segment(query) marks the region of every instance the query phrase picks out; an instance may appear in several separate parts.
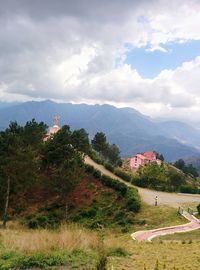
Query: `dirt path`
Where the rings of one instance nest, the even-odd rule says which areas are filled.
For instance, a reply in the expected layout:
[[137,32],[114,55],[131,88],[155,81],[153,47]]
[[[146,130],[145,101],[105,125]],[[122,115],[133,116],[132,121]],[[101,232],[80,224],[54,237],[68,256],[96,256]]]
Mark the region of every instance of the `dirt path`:
[[[173,193],[162,192],[143,188],[136,187],[143,201],[149,204],[153,205],[155,202],[155,198],[157,195],[158,199],[158,204],[162,204],[178,208],[178,207],[187,203],[192,203],[199,202],[200,204],[200,195],[185,194]],[[102,172],[104,174],[111,177],[119,180],[124,183],[128,186],[134,186],[131,184],[126,182],[109,171],[102,166],[94,162],[91,158],[87,157],[85,159],[85,163],[91,165]]]
[[189,213],[185,212],[184,211],[183,216],[190,221],[189,223],[181,225],[168,227],[164,228],[154,229],[156,230],[140,231],[136,232],[131,235],[131,236],[134,240],[141,241],[150,241],[154,238],[160,236],[172,234],[177,233],[181,233],[195,230],[200,229],[200,220],[199,220],[193,216],[188,214]]

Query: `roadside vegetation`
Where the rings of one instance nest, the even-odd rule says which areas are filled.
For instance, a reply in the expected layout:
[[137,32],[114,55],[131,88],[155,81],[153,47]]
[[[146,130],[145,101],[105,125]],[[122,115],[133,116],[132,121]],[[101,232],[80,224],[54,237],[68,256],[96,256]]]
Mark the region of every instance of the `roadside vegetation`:
[[180,159],[176,161],[173,165],[175,167],[179,169],[184,173],[188,175],[190,175],[194,177],[198,177],[199,176],[198,171],[192,164],[186,164],[184,160],[182,159]]
[[162,154],[157,153],[157,158],[161,159],[161,165],[159,165],[155,162],[142,166],[134,173],[130,170],[129,165],[126,164],[126,161],[123,162],[124,166],[121,167],[122,162],[119,156],[119,150],[115,145],[115,151],[112,152],[112,158],[109,157],[108,150],[112,148],[107,142],[105,134],[101,132],[97,133],[92,141],[92,145],[93,149],[89,153],[90,157],[97,163],[103,165],[107,169],[124,180],[133,184],[140,187],[145,187],[161,191],[173,192],[177,192],[199,194],[200,192],[200,182],[198,178],[198,173],[196,169],[191,165],[186,165],[182,158],[173,164],[169,164],[164,162],[164,158]]
[[189,176],[178,170],[170,165],[163,163],[159,165],[155,163],[150,163],[150,164],[143,166],[140,167],[137,172],[133,177],[133,178],[132,182],[136,185],[140,186],[141,187],[146,187],[162,191],[172,192],[193,193],[200,193],[199,184],[199,180],[193,177]]

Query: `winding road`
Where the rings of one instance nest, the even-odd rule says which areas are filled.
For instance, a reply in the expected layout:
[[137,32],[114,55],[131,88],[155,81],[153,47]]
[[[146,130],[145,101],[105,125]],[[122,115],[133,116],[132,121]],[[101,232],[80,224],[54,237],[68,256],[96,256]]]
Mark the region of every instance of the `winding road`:
[[144,188],[137,187],[123,180],[111,172],[106,169],[105,168],[105,167],[94,162],[90,157],[86,156],[85,159],[85,163],[91,165],[95,168],[102,172],[104,174],[120,181],[124,183],[128,186],[136,187],[143,201],[149,204],[154,205],[156,195],[158,198],[158,204],[161,205],[166,205],[177,208],[187,203],[192,203],[199,202],[200,204],[200,194],[192,194],[174,193],[170,193],[157,191]]
[[[143,201],[149,204],[153,205],[155,202],[155,197],[158,196],[158,204],[166,205],[177,208],[182,205],[186,203],[190,203],[199,202],[200,204],[200,195],[187,194],[171,193],[157,191],[144,188],[137,187],[123,180],[111,172],[106,169],[105,167],[94,162],[90,157],[86,156],[85,159],[85,163],[90,165],[99,170],[103,174],[107,175],[124,183],[128,186],[131,186],[137,188],[140,195]],[[185,211],[184,210],[183,215],[189,222],[189,223],[181,225],[162,228],[151,230],[134,232],[131,236],[134,240],[141,241],[150,241],[154,238],[160,236],[177,233],[186,232],[195,230],[200,229],[200,220],[199,220]]]
[[151,230],[143,231],[139,231],[132,234],[131,236],[134,240],[141,241],[150,241],[154,238],[160,236],[172,234],[177,233],[181,233],[195,230],[200,229],[200,220],[199,220],[193,216],[184,211],[183,215],[186,219],[190,221],[189,223],[181,225],[168,227]]

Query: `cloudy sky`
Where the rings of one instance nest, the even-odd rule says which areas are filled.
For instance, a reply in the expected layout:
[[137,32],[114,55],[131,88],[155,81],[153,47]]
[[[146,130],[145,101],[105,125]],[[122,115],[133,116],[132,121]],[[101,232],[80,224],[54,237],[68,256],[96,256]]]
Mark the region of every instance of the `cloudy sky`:
[[133,107],[146,114],[156,117],[162,117],[186,119],[200,121],[200,0],[194,0],[100,0],[0,0],[0,101],[19,101],[49,99],[57,101],[80,103],[109,103],[120,107],[125,106]]

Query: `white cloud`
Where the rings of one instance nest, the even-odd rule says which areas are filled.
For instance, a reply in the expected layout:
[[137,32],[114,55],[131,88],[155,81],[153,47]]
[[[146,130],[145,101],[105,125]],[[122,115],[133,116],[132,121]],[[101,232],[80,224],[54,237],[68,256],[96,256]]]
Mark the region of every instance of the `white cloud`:
[[0,96],[1,100],[19,100],[49,98],[66,101],[81,102],[104,102],[134,106],[138,109],[154,116],[159,115],[185,117],[185,112],[189,110],[188,117],[198,110],[200,99],[200,92],[199,88],[200,82],[200,57],[184,64],[175,70],[164,70],[154,79],[144,79],[134,70],[124,63],[127,51],[126,43],[138,47],[149,45],[150,51],[158,50],[167,52],[162,46],[168,42],[185,42],[189,40],[200,40],[199,26],[200,22],[200,4],[198,0],[185,0],[168,1],[164,0],[140,1],[127,0],[123,1],[83,1],[64,1],[60,0],[58,5],[54,0],[32,1],[28,0],[0,1],[4,13],[0,15]]

